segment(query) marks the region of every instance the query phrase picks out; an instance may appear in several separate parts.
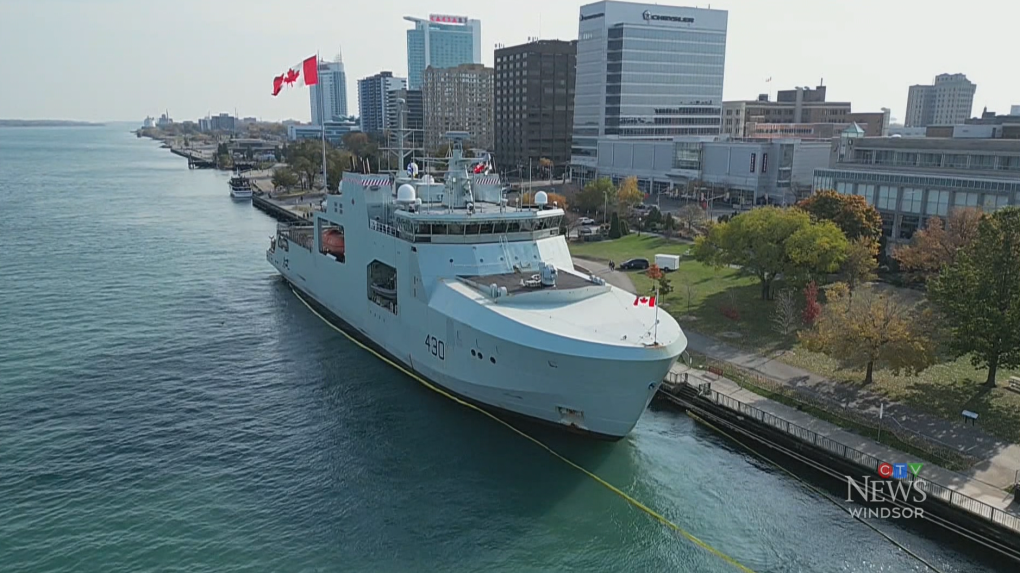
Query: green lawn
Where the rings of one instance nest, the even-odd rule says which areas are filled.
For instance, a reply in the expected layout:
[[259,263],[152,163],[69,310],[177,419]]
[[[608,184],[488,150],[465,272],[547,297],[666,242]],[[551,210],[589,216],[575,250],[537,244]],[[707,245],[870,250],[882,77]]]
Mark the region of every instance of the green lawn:
[[[617,262],[640,257],[653,261],[656,253],[682,255],[680,269],[667,275],[675,291],[660,298],[662,307],[679,320],[683,326],[745,349],[765,353],[783,350],[780,360],[830,378],[856,384],[863,380],[863,372],[840,370],[835,362],[822,355],[805,350],[798,345],[796,335],[781,336],[772,329],[773,302],[761,300],[758,279],[740,275],[737,270],[728,268],[718,269],[695,261],[688,253],[691,245],[647,235],[632,235],[616,240],[569,244],[572,255],[605,261],[611,259]],[[1020,394],[1001,387],[988,391],[982,385],[986,374],[973,368],[966,358],[937,365],[916,376],[897,376],[885,371],[876,371],[870,390],[952,421],[959,421],[963,408],[980,413],[979,426],[999,437],[1020,444]],[[642,272],[627,271],[640,293],[653,292],[655,283]],[[722,315],[721,308],[727,305],[735,307],[740,315],[737,321]],[[1020,371],[1000,371],[998,376],[999,386],[1005,386],[1009,377]],[[798,303],[803,297],[798,293]]]

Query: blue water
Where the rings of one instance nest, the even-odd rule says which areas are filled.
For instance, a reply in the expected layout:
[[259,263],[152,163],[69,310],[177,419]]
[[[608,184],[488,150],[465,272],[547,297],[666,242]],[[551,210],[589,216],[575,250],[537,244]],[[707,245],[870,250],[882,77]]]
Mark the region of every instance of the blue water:
[[[132,125],[97,128],[0,129],[0,572],[284,571],[734,571],[729,565],[676,535],[566,465],[491,420],[431,393],[354,346],[316,318],[284,287],[264,256],[276,223],[247,204],[230,201],[225,173],[187,170],[185,160],[127,132]],[[684,416],[653,409],[626,440],[607,445],[537,429],[543,440],[758,572],[923,572],[924,567],[786,475],[775,471]],[[883,529],[948,572],[991,571],[941,538],[929,538],[895,524],[879,523]]]

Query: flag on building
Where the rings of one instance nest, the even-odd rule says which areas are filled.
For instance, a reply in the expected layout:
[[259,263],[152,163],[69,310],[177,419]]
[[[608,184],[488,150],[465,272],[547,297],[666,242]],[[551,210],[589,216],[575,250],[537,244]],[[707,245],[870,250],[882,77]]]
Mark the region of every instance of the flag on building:
[[772,77],[769,77],[765,80],[766,82],[767,83],[772,81]]
[[282,74],[274,78],[272,95],[276,96],[281,92],[284,87],[298,87],[316,85],[318,82],[318,71],[317,56],[311,56]]
[[638,295],[635,299],[634,306],[645,306],[654,307],[656,298],[655,296],[647,297]]

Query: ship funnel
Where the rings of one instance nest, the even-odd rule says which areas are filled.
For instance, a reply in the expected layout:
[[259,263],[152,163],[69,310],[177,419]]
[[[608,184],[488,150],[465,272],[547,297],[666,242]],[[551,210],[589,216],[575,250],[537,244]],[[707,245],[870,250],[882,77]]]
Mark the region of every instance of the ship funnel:
[[540,278],[542,286],[551,287],[556,285],[557,269],[553,266],[540,261],[539,266]]

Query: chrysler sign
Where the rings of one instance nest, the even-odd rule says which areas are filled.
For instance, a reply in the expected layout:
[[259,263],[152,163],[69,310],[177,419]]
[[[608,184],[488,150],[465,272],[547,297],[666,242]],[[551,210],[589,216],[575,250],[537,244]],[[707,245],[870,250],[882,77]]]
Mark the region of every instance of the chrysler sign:
[[691,17],[673,16],[652,14],[647,10],[643,12],[642,16],[644,20],[655,21],[662,21],[686,23],[693,23],[695,18]]

